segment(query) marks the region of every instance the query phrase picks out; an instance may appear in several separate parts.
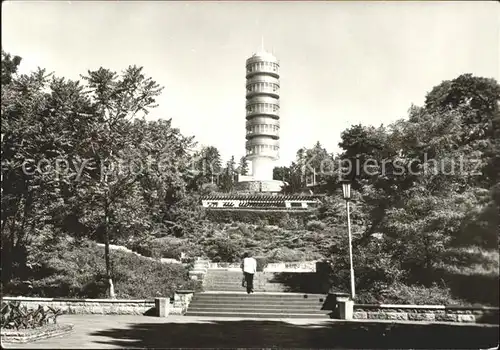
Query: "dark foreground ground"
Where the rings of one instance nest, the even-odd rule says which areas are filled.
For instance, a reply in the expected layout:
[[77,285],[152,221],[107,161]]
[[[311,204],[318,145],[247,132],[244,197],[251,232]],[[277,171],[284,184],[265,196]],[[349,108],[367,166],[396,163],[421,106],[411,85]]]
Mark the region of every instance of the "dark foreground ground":
[[324,321],[295,319],[257,320],[222,318],[217,319],[198,317],[172,316],[164,319],[153,317],[135,316],[64,315],[59,319],[60,323],[74,323],[74,333],[57,338],[53,338],[22,345],[12,344],[2,344],[4,348],[139,348],[310,348],[373,348],[482,349],[497,347],[499,342],[498,325],[430,324],[352,321]]

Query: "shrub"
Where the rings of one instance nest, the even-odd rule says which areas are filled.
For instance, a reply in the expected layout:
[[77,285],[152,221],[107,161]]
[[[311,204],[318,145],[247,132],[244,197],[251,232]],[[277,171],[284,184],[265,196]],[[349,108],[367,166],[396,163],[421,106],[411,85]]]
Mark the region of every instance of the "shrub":
[[252,230],[249,228],[247,224],[241,223],[238,226],[239,229],[241,233],[245,236],[250,236],[252,234]]
[[278,225],[280,227],[289,230],[295,230],[300,228],[299,222],[298,222],[297,218],[293,217],[292,217],[287,213],[286,212],[284,216],[279,220]]
[[195,281],[189,280],[188,271],[182,264],[166,264],[155,261],[149,260],[121,252],[113,252],[118,254],[114,254],[113,261],[113,273],[115,280],[115,288],[118,298],[129,298],[148,299],[160,296],[170,297],[177,289],[197,289]]
[[290,212],[278,210],[269,210],[261,211],[238,209],[216,209],[214,210],[207,210],[206,214],[206,218],[212,222],[221,223],[241,222],[250,224],[263,223],[267,220],[267,224],[274,225],[279,225],[280,221],[285,215],[289,215],[290,218],[295,218],[298,222],[300,226],[312,212],[306,210],[302,211]]
[[234,262],[239,260],[241,252],[243,245],[236,242],[236,241],[226,238],[219,237],[211,240],[208,244],[206,253],[211,260],[215,262]]
[[268,263],[268,259],[264,257],[256,257],[255,259],[257,263],[257,272],[262,272],[267,265]]
[[307,222],[306,227],[307,230],[311,231],[315,231],[322,230],[326,228],[326,224],[320,221],[316,220],[312,220],[312,221]]
[[[106,297],[107,284],[105,276],[104,248],[90,242],[70,246],[61,246],[56,249],[52,248],[52,252],[46,258],[39,270],[27,284],[22,281],[15,281],[5,286],[4,293],[14,295],[49,297],[100,298]],[[129,298],[146,299],[158,296],[171,296],[176,289],[192,289],[197,288],[189,278],[187,269],[182,264],[166,264],[125,252],[111,250],[112,273],[117,298]]]
[[296,262],[305,260],[305,253],[299,250],[292,249],[285,247],[281,247],[272,250],[267,256],[269,262]]
[[431,286],[415,285],[408,285],[401,283],[394,283],[386,288],[378,289],[380,290],[364,291],[358,294],[356,301],[360,303],[381,303],[394,304],[439,305],[467,305],[467,303],[462,300],[455,298],[452,294],[450,289],[444,286],[438,286],[436,283]]
[[192,242],[186,239],[182,239],[170,236],[167,237],[155,238],[150,238],[146,240],[138,241],[130,243],[126,246],[130,249],[146,257],[161,258],[167,258],[180,260],[181,256],[181,252],[191,256],[198,256],[199,252],[199,248]]
[[31,329],[41,327],[50,323],[57,324],[57,317],[62,314],[62,310],[51,308],[51,307],[39,305],[37,309],[29,309],[25,306],[21,306],[20,301],[14,301],[6,302],[2,301],[1,308],[1,328],[8,329]]

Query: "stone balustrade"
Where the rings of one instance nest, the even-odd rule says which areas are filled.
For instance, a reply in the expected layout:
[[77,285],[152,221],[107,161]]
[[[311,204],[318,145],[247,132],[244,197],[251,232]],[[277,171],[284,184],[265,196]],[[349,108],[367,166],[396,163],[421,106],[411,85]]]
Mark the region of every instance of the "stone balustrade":
[[[306,261],[304,262],[295,262],[273,263],[267,263],[262,272],[316,272],[317,261]],[[214,269],[225,269],[231,271],[237,271],[241,270],[241,263],[210,262],[207,268]]]
[[268,263],[263,271],[266,272],[316,272],[316,267],[317,261],[308,261],[306,262],[296,262],[274,263]]
[[197,258],[194,263],[194,267],[189,271],[189,275],[192,280],[203,280],[206,273],[210,265],[210,261],[199,258]]

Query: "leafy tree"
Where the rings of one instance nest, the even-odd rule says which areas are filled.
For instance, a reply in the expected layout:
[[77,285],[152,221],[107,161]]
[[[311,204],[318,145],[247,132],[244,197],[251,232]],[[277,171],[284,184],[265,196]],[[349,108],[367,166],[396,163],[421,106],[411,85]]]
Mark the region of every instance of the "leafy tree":
[[249,172],[248,165],[248,164],[245,156],[244,156],[240,158],[240,160],[238,168],[238,173],[241,175],[248,175],[248,170]]
[[[115,298],[111,272],[111,264],[109,247],[111,232],[113,225],[111,221],[116,217],[116,213],[125,211],[123,205],[128,202],[122,200],[137,190],[137,182],[142,174],[140,171],[136,173],[128,170],[111,171],[111,167],[124,158],[128,164],[140,155],[133,146],[128,136],[131,131],[130,120],[139,115],[147,115],[150,109],[156,107],[155,99],[161,92],[162,88],[154,81],[143,74],[141,67],[131,66],[120,74],[103,68],[90,72],[81,78],[86,83],[87,93],[96,112],[98,122],[89,125],[90,132],[85,140],[89,146],[89,153],[92,163],[99,167],[94,171],[86,172],[83,181],[88,191],[83,195],[92,197],[85,202],[91,205],[89,220],[99,223],[96,227],[104,241],[105,249],[106,272],[109,286],[110,297]],[[132,210],[126,210],[129,214]],[[100,219],[95,218],[100,215]]]
[[189,188],[193,190],[199,190],[201,186],[208,183],[215,184],[219,184],[219,179],[222,172],[222,162],[219,150],[213,146],[207,146],[203,148],[193,156],[192,167],[194,175],[189,184]]
[[1,53],[1,67],[2,71],[1,80],[1,84],[4,85],[8,84],[12,81],[12,77],[17,71],[17,69],[21,62],[21,57],[17,56],[12,56],[2,50]]
[[226,166],[223,172],[222,178],[221,181],[221,189],[225,192],[230,192],[233,190],[234,186],[236,173],[234,156],[232,156],[228,162],[227,161]]

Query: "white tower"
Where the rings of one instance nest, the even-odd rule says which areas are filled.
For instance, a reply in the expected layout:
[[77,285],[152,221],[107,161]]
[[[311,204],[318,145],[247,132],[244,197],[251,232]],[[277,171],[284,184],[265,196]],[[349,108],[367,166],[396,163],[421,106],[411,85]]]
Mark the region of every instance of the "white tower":
[[246,60],[246,66],[246,140],[246,158],[252,162],[252,174],[253,180],[260,181],[266,181],[273,180],[273,173],[274,161],[279,160],[279,91],[280,87],[279,80],[279,61],[272,54],[262,50]]

